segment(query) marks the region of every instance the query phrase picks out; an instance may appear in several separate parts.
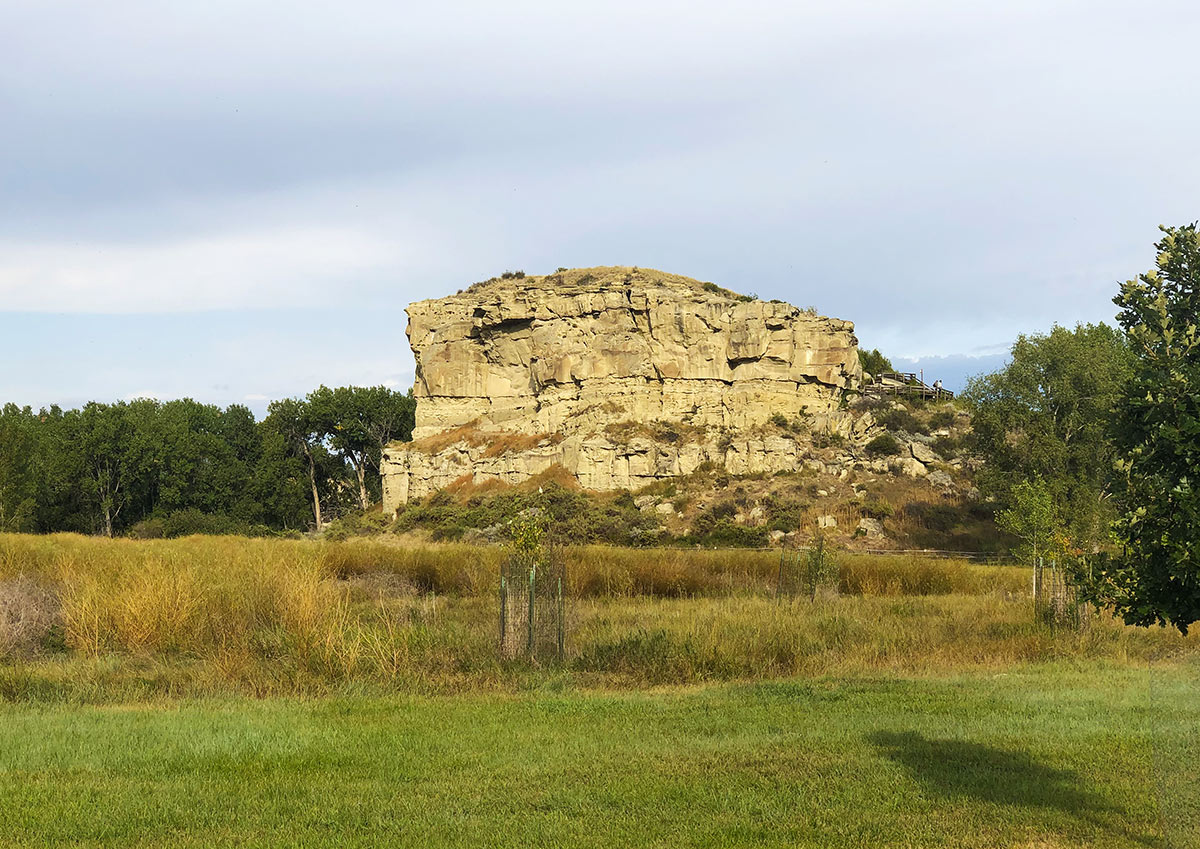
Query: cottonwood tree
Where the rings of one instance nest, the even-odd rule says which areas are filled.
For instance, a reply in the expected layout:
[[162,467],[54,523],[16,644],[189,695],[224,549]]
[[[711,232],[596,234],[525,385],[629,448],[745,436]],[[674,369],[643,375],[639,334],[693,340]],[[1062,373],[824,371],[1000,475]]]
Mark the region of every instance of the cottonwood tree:
[[346,461],[356,475],[358,507],[364,510],[371,506],[373,494],[378,494],[382,448],[395,439],[410,439],[414,421],[415,403],[411,393],[399,393],[382,386],[370,387],[339,387],[333,390],[323,385],[307,396],[307,406],[316,430],[328,444],[331,450]]
[[309,467],[305,459],[298,455],[293,445],[287,442],[282,435],[263,421],[257,429],[260,440],[260,450],[248,492],[258,510],[253,520],[273,528],[284,529],[297,529],[306,527],[315,520],[310,485]]
[[138,434],[153,434],[154,448],[151,482],[154,492],[151,502],[152,511],[164,514],[190,509],[209,514],[222,514],[248,520],[255,518],[255,509],[244,501],[260,452],[260,440],[252,413],[242,405],[231,405],[225,409],[186,398],[163,403],[153,411],[153,417],[137,429]]
[[1104,540],[1114,511],[1111,501],[1114,449],[1108,433],[1112,412],[1131,374],[1132,357],[1122,333],[1106,324],[1081,324],[1071,330],[1055,325],[1049,334],[1021,335],[1013,345],[1011,362],[999,371],[970,380],[963,398],[973,409],[971,445],[985,462],[977,477],[981,488],[1005,507],[1013,506],[1015,486],[1038,479],[1056,505],[1077,547],[1090,548]]
[[105,404],[92,402],[67,416],[68,430],[78,456],[82,474],[81,484],[87,501],[96,510],[100,531],[111,538],[121,515],[129,501],[130,485],[133,472],[131,431],[127,405],[123,403]]
[[37,489],[36,463],[37,446],[34,417],[29,407],[20,408],[10,403],[0,408],[0,531],[23,531],[32,529],[35,516]]
[[319,532],[324,526],[317,469],[320,457],[324,452],[319,431],[307,402],[295,399],[283,399],[269,403],[267,420],[263,423],[266,429],[278,435],[291,455],[300,458],[304,463],[311,491],[312,509],[316,528]]
[[1028,481],[1022,481],[1011,490],[1011,507],[999,512],[996,517],[997,524],[1004,530],[1012,534],[1022,541],[1022,547],[1017,553],[1034,563],[1052,547],[1051,541],[1061,531],[1058,514],[1051,491],[1041,477]]
[[1113,436],[1118,455],[1121,486],[1117,496],[1121,511],[1116,529],[1122,552],[1099,568],[1098,597],[1113,604],[1128,624],[1172,624],[1184,633],[1200,618],[1200,351],[1200,240],[1196,224],[1175,228],[1162,228],[1164,236],[1157,244],[1156,268],[1124,283],[1114,301],[1120,309],[1117,319],[1126,332],[1136,361],[1114,416]]

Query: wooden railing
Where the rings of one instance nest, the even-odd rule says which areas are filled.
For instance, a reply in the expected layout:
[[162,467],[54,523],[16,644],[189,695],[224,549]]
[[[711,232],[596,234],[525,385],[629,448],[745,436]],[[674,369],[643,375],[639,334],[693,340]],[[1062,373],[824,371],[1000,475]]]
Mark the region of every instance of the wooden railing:
[[879,396],[905,396],[936,400],[948,400],[954,398],[954,393],[937,385],[931,386],[927,384],[915,373],[882,372],[874,377],[874,381],[863,386],[863,394]]

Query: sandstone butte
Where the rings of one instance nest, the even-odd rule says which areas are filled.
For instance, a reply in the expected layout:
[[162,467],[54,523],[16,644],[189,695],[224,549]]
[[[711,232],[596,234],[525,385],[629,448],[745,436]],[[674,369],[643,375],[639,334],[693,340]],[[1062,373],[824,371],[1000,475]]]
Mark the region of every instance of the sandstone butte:
[[[498,278],[474,285],[456,295],[410,304],[407,333],[415,358],[416,426],[412,443],[393,443],[384,450],[382,468],[385,511],[459,481],[518,483],[559,466],[588,490],[636,489],[660,479],[687,474],[704,462],[715,463],[734,475],[801,468],[812,432],[849,432],[851,418],[840,409],[846,392],[858,389],[861,373],[852,322],[817,315],[783,302],[759,300],[681,276],[627,266],[569,270],[550,275]],[[794,433],[769,424],[776,414],[805,424]]]

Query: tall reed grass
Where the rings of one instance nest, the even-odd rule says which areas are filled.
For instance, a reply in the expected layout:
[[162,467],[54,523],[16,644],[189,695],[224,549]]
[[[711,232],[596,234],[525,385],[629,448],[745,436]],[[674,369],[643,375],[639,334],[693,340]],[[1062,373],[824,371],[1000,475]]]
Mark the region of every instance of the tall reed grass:
[[[583,546],[563,549],[569,592],[576,597],[616,597],[647,596],[665,598],[771,593],[775,589],[780,563],[779,551],[734,549],[718,550],[657,548],[635,549],[604,546]],[[404,575],[423,591],[469,595],[494,590],[503,549],[454,544],[404,546],[363,539],[325,547],[322,560],[333,574],[345,576],[383,571]],[[976,565],[966,561],[913,556],[839,554],[839,591],[852,595],[930,595],[960,593],[1024,592],[1029,579],[1020,568]]]
[[565,550],[572,600],[565,666],[547,671],[498,657],[496,599],[501,549],[458,545],[405,546],[374,541],[328,542],[209,537],[146,541],[0,535],[0,585],[38,586],[55,607],[41,620],[31,611],[21,622],[49,621],[41,652],[14,653],[0,638],[0,697],[23,698],[39,693],[110,695],[235,689],[262,694],[365,685],[428,690],[521,686],[565,673],[588,685],[621,685],[891,669],[915,670],[1014,663],[1064,655],[1125,660],[1194,649],[1199,642],[1162,629],[1133,630],[1101,616],[1081,635],[1036,626],[1024,573],[1018,569],[921,558],[842,556],[839,581],[844,595],[812,602],[773,597],[780,556],[774,552],[643,550],[585,547]]

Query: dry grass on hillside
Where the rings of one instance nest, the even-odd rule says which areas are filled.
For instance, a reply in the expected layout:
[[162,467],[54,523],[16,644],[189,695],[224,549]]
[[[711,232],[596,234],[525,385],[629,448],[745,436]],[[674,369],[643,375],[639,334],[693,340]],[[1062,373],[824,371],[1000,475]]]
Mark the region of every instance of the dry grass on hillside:
[[509,453],[519,453],[533,449],[543,444],[552,445],[557,444],[563,440],[562,434],[535,434],[509,433],[498,433],[491,437],[488,446],[483,456],[487,458],[499,457]]
[[504,431],[490,431],[481,429],[478,418],[466,424],[408,443],[407,449],[432,454],[436,454],[457,444],[465,444],[471,447],[486,447],[483,457],[488,458],[498,457],[508,453],[517,453],[530,450],[544,443],[551,445],[556,444],[562,440],[561,434],[526,434]]
[[460,504],[464,504],[474,498],[513,492],[535,492],[540,488],[552,485],[574,492],[583,491],[577,479],[560,464],[555,463],[543,471],[524,480],[517,484],[508,484],[498,479],[488,478],[476,483],[472,474],[465,474],[456,479],[442,490]]

